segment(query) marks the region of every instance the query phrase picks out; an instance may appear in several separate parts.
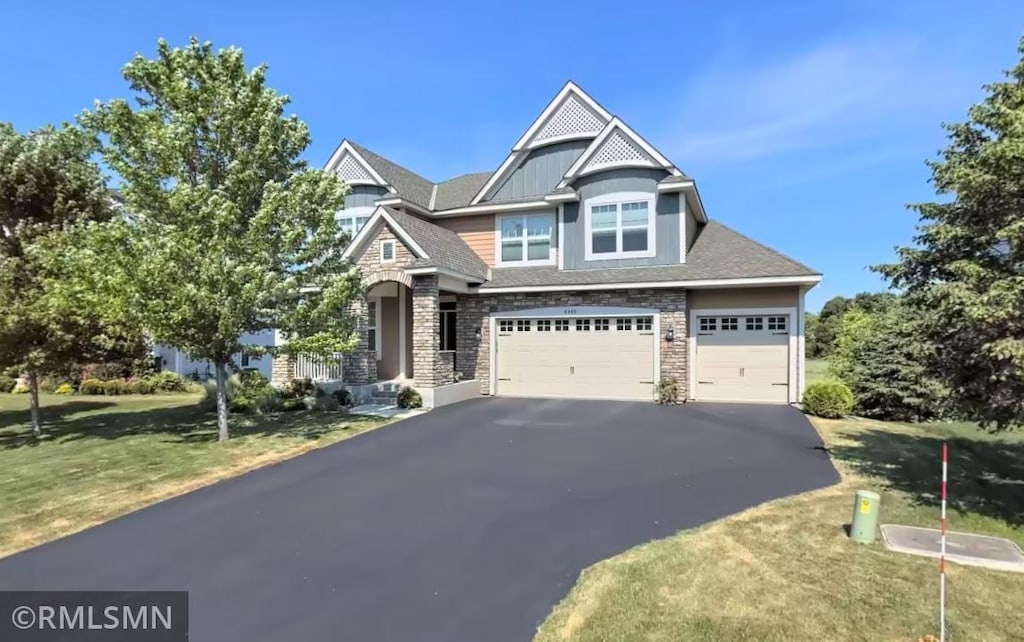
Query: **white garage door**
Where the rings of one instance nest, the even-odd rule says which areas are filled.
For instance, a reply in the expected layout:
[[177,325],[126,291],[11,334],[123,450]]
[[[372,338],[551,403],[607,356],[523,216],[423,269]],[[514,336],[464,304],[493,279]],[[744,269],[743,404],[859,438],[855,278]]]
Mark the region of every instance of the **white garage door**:
[[650,401],[654,396],[654,353],[656,345],[652,316],[617,317],[506,319],[496,319],[496,395],[583,398],[627,399]]
[[697,317],[696,400],[786,403],[789,398],[789,340],[790,320],[788,315],[725,316],[718,315]]

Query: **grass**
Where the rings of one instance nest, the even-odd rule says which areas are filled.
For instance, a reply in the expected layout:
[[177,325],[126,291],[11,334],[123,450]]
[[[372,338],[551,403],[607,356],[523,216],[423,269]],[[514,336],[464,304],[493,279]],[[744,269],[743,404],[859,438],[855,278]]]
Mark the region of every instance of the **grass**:
[[[585,570],[574,588],[541,625],[535,641],[802,640],[916,640],[927,634],[937,634],[937,561],[888,551],[880,543],[864,546],[849,542],[844,529],[852,514],[854,490],[865,488],[881,492],[882,522],[937,527],[938,452],[942,439],[950,443],[951,529],[1004,536],[1024,546],[1024,440],[1021,436],[992,437],[967,424],[902,425],[858,420],[814,420],[843,480],[833,487],[771,502],[711,524],[637,547]],[[1019,639],[1024,627],[1024,576],[949,564],[947,614],[950,639],[1001,640]]]
[[35,441],[28,432],[27,396],[0,394],[0,556],[85,528],[171,496],[365,432],[388,421],[376,418],[327,413],[295,412],[264,416],[232,416],[231,439],[225,443],[216,442],[215,415],[199,411],[196,395],[92,397],[40,396],[46,439]]
[[821,359],[807,359],[805,362],[805,386],[816,383],[832,379],[828,374],[828,364],[827,360]]

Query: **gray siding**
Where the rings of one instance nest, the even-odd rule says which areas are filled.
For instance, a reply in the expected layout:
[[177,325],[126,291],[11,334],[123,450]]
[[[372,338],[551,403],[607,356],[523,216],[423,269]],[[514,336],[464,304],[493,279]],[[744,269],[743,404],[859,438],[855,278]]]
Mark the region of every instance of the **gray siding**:
[[[565,203],[563,214],[565,236],[562,250],[564,254],[564,269],[595,269],[673,264],[679,262],[680,228],[679,193],[657,195],[657,183],[668,174],[664,170],[644,169],[637,168],[604,171],[578,179],[574,185],[580,193],[580,203]],[[586,236],[585,223],[581,208],[587,199],[616,192],[644,192],[656,195],[656,256],[648,258],[614,259],[591,261],[585,261]]]
[[698,233],[698,225],[692,207],[688,206],[685,218],[686,232],[686,250],[688,251],[693,245]]
[[576,140],[556,144],[533,150],[522,164],[506,180],[488,200],[495,201],[535,196],[542,196],[551,192],[562,178],[571,165],[576,161],[589,144],[589,140]]
[[344,207],[347,208],[370,206],[374,206],[374,201],[380,199],[386,191],[386,188],[373,185],[352,185],[350,193],[346,196]]

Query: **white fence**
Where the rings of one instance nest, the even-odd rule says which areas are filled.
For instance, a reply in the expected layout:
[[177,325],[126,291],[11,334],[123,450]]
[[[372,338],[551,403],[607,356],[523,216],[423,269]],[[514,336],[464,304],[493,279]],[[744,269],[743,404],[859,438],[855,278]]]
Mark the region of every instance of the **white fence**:
[[326,360],[320,357],[308,354],[300,354],[296,355],[295,372],[295,378],[308,378],[314,381],[339,381],[343,379],[342,358],[342,353],[335,353],[333,358],[338,361]]

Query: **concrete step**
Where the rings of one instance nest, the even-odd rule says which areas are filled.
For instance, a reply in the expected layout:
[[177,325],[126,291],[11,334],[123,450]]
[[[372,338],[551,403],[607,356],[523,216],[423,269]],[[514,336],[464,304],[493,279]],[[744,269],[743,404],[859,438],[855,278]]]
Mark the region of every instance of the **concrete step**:
[[364,399],[363,403],[370,404],[380,405],[397,406],[395,396],[383,396],[375,395]]

